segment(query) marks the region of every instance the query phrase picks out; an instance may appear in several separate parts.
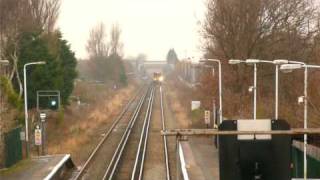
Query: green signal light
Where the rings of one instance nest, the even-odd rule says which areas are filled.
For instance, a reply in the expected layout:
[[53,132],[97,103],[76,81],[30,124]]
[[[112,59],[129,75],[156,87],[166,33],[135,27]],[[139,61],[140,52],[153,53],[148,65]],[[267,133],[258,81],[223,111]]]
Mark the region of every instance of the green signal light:
[[54,100],[52,101],[51,102],[51,106],[56,106],[57,104],[58,103]]

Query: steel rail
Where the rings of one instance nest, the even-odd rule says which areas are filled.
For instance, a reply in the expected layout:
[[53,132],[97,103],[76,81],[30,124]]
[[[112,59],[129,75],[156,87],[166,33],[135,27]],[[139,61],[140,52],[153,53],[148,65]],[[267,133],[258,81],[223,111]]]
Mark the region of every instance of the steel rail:
[[104,175],[102,179],[104,180],[107,179],[111,180],[113,177],[115,173],[116,169],[118,165],[123,152],[128,140],[132,130],[132,128],[136,121],[144,103],[144,102],[149,90],[148,90],[140,100],[138,105],[135,110],[133,115],[131,118],[125,131],[121,138],[120,142],[117,147],[112,158]]
[[148,122],[148,123],[145,135],[144,147],[142,148],[144,148],[142,154],[142,158],[140,166],[140,169],[139,180],[141,180],[143,175],[144,165],[146,153],[147,147],[148,138],[149,134],[150,124],[152,116],[152,112],[154,97],[155,97],[154,92],[155,94],[155,87],[153,90],[152,99],[150,107]]
[[104,136],[100,141],[93,151],[92,152],[89,157],[86,161],[84,165],[82,167],[80,171],[74,179],[76,180],[80,179],[86,170],[89,166],[93,159],[96,155],[98,151],[101,147],[102,145],[110,135],[112,131],[113,131],[115,127],[123,117],[124,115],[128,110],[130,106],[137,97],[139,97],[139,95],[143,93],[140,92],[144,89],[142,88],[140,88],[136,94],[136,95],[132,97],[126,105],[121,112],[114,121]]
[[[143,125],[141,133],[139,142],[138,147],[134,164],[131,176],[131,180],[137,179],[137,170],[139,170],[140,171],[141,167],[140,165],[140,169],[136,169],[138,168],[138,163],[142,161],[140,160],[141,150],[143,139],[145,139],[145,135],[148,124],[148,122],[150,118],[151,106],[152,106],[153,96],[154,88],[152,88],[150,95],[150,97],[148,103],[147,110],[143,123]],[[140,176],[140,172],[139,173]]]
[[[164,150],[165,157],[166,171],[166,179],[169,180],[171,179],[170,174],[169,157],[168,153],[167,140],[167,136],[163,136]],[[166,130],[165,119],[164,113],[163,100],[162,86],[160,86],[160,98],[161,114],[162,126],[162,130],[164,131]]]

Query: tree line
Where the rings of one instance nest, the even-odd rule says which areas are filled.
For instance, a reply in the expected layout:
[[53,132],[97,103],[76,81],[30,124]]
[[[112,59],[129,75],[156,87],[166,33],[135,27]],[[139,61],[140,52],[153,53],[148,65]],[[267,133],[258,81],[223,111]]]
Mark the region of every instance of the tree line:
[[82,62],[82,66],[80,71],[82,72],[82,77],[87,79],[99,81],[107,83],[111,83],[121,85],[127,85],[127,78],[125,68],[123,61],[123,44],[121,40],[121,36],[122,30],[119,24],[113,24],[110,29],[110,33],[108,34],[104,23],[101,22],[91,28],[87,42],[86,47],[87,52],[89,56],[87,61]]
[[[246,59],[250,58],[267,60],[282,59],[286,59],[300,61],[310,64],[320,64],[319,54],[320,46],[320,23],[319,9],[314,0],[246,0],[208,0],[206,4],[207,9],[201,32],[204,42],[202,47],[206,57],[220,59],[223,61],[224,77],[224,93],[226,109],[226,114],[230,116],[237,114],[241,116],[250,116],[251,111],[252,95],[247,91],[247,87],[252,85],[252,67],[243,65],[233,66],[227,65],[227,60],[232,59]],[[301,123],[298,119],[302,117],[301,107],[298,106],[296,98],[302,94],[303,80],[303,72],[297,72],[290,75],[280,74],[280,117],[290,120],[297,125]],[[270,65],[258,65],[264,68],[259,68],[258,83],[258,116],[263,117],[272,117],[273,112],[273,108],[266,108],[273,102],[274,90],[274,66]],[[320,95],[317,89],[316,82],[320,80],[318,75],[313,72],[309,89],[314,106],[319,106]],[[202,92],[207,95],[214,91],[212,86],[208,87],[206,81],[209,75],[203,75]],[[312,117],[316,116],[318,112],[315,108],[312,112]]]
[[[61,32],[57,29],[56,24],[59,15],[61,2],[60,0],[0,0],[0,59],[4,59],[9,60],[8,73],[2,75],[1,85],[2,91],[11,89],[10,93],[4,93],[8,102],[13,105],[17,102],[22,102],[21,98],[23,93],[23,66],[27,63],[35,61],[45,61],[47,65],[35,66],[29,66],[27,71],[28,107],[34,107],[36,103],[36,90],[60,90],[63,105],[68,104],[68,99],[73,89],[74,81],[77,75],[76,68],[77,63],[75,55],[71,50],[70,45],[62,36]],[[11,88],[3,88],[5,87],[13,87]]]

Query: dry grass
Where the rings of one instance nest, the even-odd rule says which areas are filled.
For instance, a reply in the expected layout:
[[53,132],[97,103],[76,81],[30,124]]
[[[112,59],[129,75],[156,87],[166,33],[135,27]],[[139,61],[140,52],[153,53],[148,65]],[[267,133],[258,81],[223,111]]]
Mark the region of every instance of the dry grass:
[[113,120],[135,91],[136,85],[130,85],[126,88],[124,88],[117,91],[109,90],[108,93],[95,91],[95,96],[99,98],[88,106],[78,107],[74,102],[65,112],[64,122],[58,124],[53,122],[49,123],[48,128],[49,132],[48,133],[48,153],[51,154],[70,153],[77,164],[84,162],[94,147],[102,137],[101,135],[110,125]]
[[169,98],[173,100],[174,101],[170,103],[176,119],[181,127],[182,128],[187,128],[191,125],[191,121],[187,115],[188,113],[186,111],[185,107],[182,106],[180,102],[176,99],[172,98],[177,96],[174,96],[175,92],[174,93],[170,92],[172,93],[168,93],[171,98]]
[[194,100],[198,100],[197,93],[193,92],[193,90],[189,88],[184,85],[178,80],[174,74],[172,74],[167,78],[168,87],[167,85],[168,90],[166,91],[168,95],[169,105],[173,112],[175,116],[175,118],[178,122],[179,127],[177,128],[191,128],[197,126],[198,128],[200,123],[201,124],[204,122],[200,119],[192,119],[191,116],[191,101]]

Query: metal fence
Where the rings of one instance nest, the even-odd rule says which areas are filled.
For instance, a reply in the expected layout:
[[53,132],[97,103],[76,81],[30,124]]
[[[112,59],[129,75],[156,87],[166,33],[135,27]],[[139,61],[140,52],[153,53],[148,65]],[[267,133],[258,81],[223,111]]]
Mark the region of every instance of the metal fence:
[[9,132],[4,134],[5,146],[5,167],[9,167],[15,164],[22,159],[22,143],[20,137],[21,127],[19,127],[14,129]]
[[[292,177],[297,178],[303,178],[303,154],[302,147],[301,143],[297,142],[294,142],[294,144],[292,148],[292,160],[293,166]],[[320,151],[319,149],[315,148],[314,147],[314,151],[310,151],[312,150],[312,148],[309,144],[309,149],[307,159],[307,165],[308,169],[307,174],[308,174],[308,178],[320,178],[320,159],[315,151]]]

